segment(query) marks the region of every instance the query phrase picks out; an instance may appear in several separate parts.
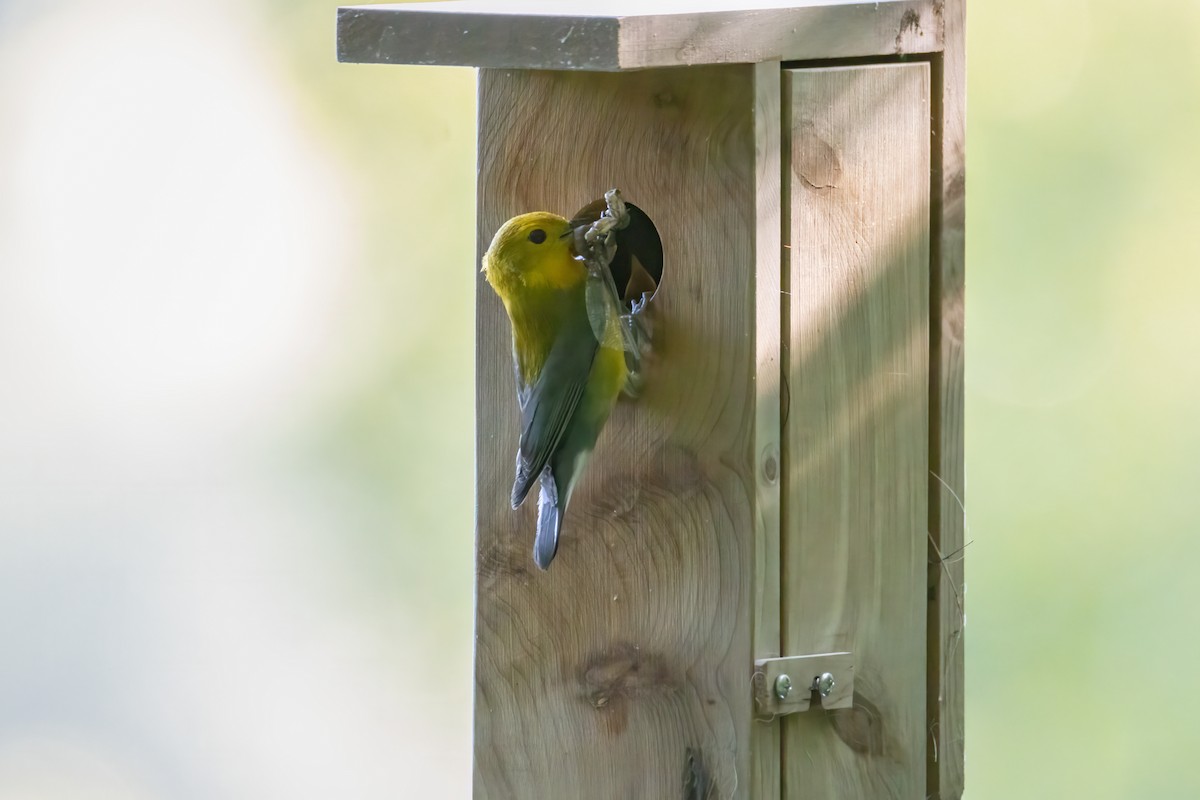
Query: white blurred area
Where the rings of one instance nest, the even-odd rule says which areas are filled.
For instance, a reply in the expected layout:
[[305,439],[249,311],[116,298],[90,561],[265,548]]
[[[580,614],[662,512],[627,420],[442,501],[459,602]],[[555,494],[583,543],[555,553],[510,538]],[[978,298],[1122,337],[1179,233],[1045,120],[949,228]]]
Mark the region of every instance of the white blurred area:
[[332,324],[338,277],[328,266],[355,241],[343,190],[286,103],[287,87],[276,86],[233,20],[203,4],[163,14],[151,4],[106,1],[45,15],[3,44],[2,97],[6,123],[0,131],[0,157],[6,186],[0,225],[0,263],[4,264],[3,339],[9,376],[19,387],[9,419],[36,413],[55,434],[50,442],[30,424],[5,434],[33,438],[35,471],[46,457],[57,475],[66,462],[41,445],[62,444],[79,460],[116,442],[152,461],[178,445],[201,446],[235,426],[255,422],[298,380]]
[[[0,800],[144,798],[348,798],[465,796],[469,782],[469,615],[449,660],[417,604],[357,586],[373,551],[343,532],[357,524],[353,487],[296,463],[306,427],[335,401],[338,382],[364,370],[360,339],[370,337],[353,302],[362,231],[360,197],[316,135],[277,59],[267,58],[269,25],[231,0],[171,4],[131,0],[19,3],[0,2]],[[323,18],[332,62],[333,4]]]

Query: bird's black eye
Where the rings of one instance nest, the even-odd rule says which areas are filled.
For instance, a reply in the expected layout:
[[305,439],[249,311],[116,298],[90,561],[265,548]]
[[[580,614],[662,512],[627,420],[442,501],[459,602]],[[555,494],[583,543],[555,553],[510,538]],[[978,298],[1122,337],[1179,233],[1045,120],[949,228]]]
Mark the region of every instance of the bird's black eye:
[[547,236],[545,231],[541,229],[534,229],[529,233],[528,238],[533,244],[540,244],[546,241]]

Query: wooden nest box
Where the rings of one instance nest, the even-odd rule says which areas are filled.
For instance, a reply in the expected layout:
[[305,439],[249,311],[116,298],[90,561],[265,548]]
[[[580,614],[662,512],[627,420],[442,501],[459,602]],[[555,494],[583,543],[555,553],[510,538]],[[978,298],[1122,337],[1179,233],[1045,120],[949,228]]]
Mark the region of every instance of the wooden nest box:
[[684,798],[954,798],[962,793],[962,643],[964,58],[963,0],[764,0],[752,10],[664,0],[529,4],[518,0],[348,7],[338,10],[338,56],[344,62],[478,66],[478,238],[480,255],[504,220],[530,210],[569,214],[614,186],[649,214],[664,241],[665,270],[655,305],[655,351],[641,398],[617,405],[570,505],[557,560],[541,573],[529,557],[536,502],[513,512],[509,500],[518,423],[506,312],[481,278],[477,299],[477,582],[474,793],[479,798]]

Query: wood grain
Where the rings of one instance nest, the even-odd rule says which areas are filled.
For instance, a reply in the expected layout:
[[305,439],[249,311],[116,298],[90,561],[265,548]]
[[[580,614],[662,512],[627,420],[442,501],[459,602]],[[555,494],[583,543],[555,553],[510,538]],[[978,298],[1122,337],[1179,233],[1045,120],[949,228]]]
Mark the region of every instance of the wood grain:
[[790,225],[785,272],[789,294],[786,364],[790,395],[784,432],[783,563],[783,645],[787,655],[848,651],[855,656],[855,707],[826,714],[798,714],[783,718],[784,797],[924,798],[926,788],[926,581],[928,456],[930,73],[927,63],[785,70],[783,116],[792,140],[784,179]]
[[760,198],[777,180],[768,130],[780,124],[763,67],[746,65],[614,74],[482,70],[480,75],[478,216],[480,253],[503,220],[519,212],[545,208],[569,214],[613,185],[652,216],[664,240],[666,269],[656,305],[655,352],[644,393],[637,402],[618,404],[567,512],[559,553],[548,573],[532,565],[533,503],[514,513],[507,504],[518,430],[508,327],[502,306],[480,278],[477,302],[477,552],[475,796],[483,798],[604,798],[748,797],[753,783],[750,672],[757,645],[770,646],[769,588],[755,584],[756,568],[771,537],[771,491],[759,458],[778,437],[777,373],[770,325],[759,330],[760,305],[768,299],[778,315],[778,282],[760,291],[759,276],[778,276],[778,227]]
[[964,415],[965,119],[965,0],[946,0],[941,10],[945,51],[932,60],[938,91],[935,95],[934,185],[933,226],[931,357],[930,505],[928,687],[929,747],[928,797],[949,800],[961,797],[964,789],[964,528],[965,522]]
[[748,5],[732,3],[724,9],[698,0],[611,0],[601,3],[567,0],[563,2],[511,2],[503,4],[457,0],[441,2],[345,7],[338,10],[337,54],[340,61],[359,63],[399,63],[514,68],[614,71],[685,65],[819,59],[936,52],[942,48],[941,0],[764,0]]

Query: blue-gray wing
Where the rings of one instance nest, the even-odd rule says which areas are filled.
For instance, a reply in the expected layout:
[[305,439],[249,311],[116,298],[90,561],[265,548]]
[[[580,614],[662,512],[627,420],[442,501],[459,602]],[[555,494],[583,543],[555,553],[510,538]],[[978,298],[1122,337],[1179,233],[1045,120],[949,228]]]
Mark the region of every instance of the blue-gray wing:
[[[566,314],[563,326],[555,340],[541,373],[529,389],[521,411],[521,432],[516,462],[516,475],[512,491],[512,505],[515,509],[522,503],[560,443],[583,396],[598,346],[585,310],[579,307],[578,312]],[[571,302],[582,302],[583,298],[573,294]]]

